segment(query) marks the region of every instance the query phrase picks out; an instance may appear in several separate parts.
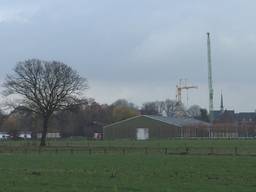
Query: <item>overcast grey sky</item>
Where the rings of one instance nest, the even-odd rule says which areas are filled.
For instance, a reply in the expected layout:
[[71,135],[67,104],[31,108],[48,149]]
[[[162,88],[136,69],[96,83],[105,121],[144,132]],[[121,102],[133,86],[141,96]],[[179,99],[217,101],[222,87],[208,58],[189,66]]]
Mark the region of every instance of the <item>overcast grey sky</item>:
[[256,107],[255,73],[256,69],[256,27],[255,22],[256,14],[255,10],[256,1],[252,0],[152,0],[0,0],[0,79],[4,79],[6,73],[10,73],[17,61],[33,58],[37,58],[45,60],[60,60],[76,69],[83,76],[88,78],[90,88],[87,92],[87,97],[93,97],[101,103],[110,103],[119,98],[124,98],[139,105],[146,101],[166,99],[166,98],[175,99],[175,86],[180,78],[186,78],[194,84],[199,86],[199,90],[191,90],[189,94],[190,98],[189,103],[208,107],[206,37],[206,32],[211,32],[212,41],[213,71],[215,95],[215,109],[219,108],[220,91],[223,91],[226,108],[238,111],[254,111]]

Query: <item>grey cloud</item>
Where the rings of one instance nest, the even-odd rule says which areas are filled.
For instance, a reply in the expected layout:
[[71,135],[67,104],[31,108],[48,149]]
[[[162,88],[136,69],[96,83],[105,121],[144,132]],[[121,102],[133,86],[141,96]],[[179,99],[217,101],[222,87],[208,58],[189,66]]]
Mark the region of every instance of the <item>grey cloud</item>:
[[[252,23],[256,14],[254,10],[256,3],[248,0],[235,0],[231,3],[227,1],[196,0],[192,1],[182,0],[126,0],[122,1],[118,0],[78,0],[74,1],[68,0],[45,0],[31,1],[13,0],[15,1],[1,1],[0,11],[17,10],[16,15],[24,17],[28,22],[0,22],[0,29],[1,77],[11,70],[17,61],[33,57],[44,59],[57,59],[71,65],[83,75],[88,77],[92,89],[88,92],[101,101],[126,95],[141,104],[142,99],[136,99],[136,90],[143,90],[137,98],[153,99],[173,95],[167,91],[172,88],[175,93],[175,85],[179,78],[186,78],[204,88],[194,94],[204,99],[193,98],[192,101],[207,107],[207,74],[206,51],[206,32],[211,31],[212,38],[213,70],[217,101],[218,93],[222,86],[229,91],[233,85],[244,85],[244,91],[254,95],[246,85],[253,85],[256,79],[254,73],[256,69],[254,54],[256,50],[256,28]],[[256,104],[242,102],[244,96],[235,98],[230,98],[230,103],[237,103],[237,108],[247,108],[251,110]],[[104,95],[100,89],[106,90],[105,86],[120,93],[115,95],[115,91],[111,91],[112,95]],[[156,94],[149,95],[148,86],[161,91]],[[123,85],[125,90],[121,89]],[[240,100],[243,106],[239,104]]]

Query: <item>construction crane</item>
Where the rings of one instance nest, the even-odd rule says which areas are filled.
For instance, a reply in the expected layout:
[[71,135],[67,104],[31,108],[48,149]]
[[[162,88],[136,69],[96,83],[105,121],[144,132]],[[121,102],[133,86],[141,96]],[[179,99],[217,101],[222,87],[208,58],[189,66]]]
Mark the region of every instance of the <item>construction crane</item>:
[[213,88],[212,71],[211,54],[211,49],[210,38],[210,34],[208,31],[207,36],[207,43],[208,59],[208,81],[209,97],[209,117],[211,124],[213,120],[213,98],[214,92]]
[[[183,81],[185,80],[181,79],[180,80],[178,85],[176,85],[176,99],[178,104],[181,105],[182,103],[182,91],[184,90],[188,91],[190,89],[198,89],[198,87],[196,86],[188,86],[187,84],[187,80]],[[187,95],[187,105],[188,103],[188,93]]]

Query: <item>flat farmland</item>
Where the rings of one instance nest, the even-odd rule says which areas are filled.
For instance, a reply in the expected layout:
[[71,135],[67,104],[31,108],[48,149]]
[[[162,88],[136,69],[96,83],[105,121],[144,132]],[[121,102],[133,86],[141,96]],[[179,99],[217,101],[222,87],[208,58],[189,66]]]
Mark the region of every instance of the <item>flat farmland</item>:
[[[184,191],[221,191],[225,192],[256,191],[256,157],[253,155],[218,155],[212,154],[208,155],[184,154],[179,155],[166,153],[150,153],[150,148],[172,148],[201,147],[210,148],[214,146],[220,149],[228,148],[232,149],[237,146],[239,150],[251,148],[255,148],[255,140],[183,140],[149,141],[142,142],[132,141],[102,141],[65,140],[61,141],[49,141],[49,146],[52,146],[54,150],[36,151],[35,143],[27,143],[23,141],[1,143],[1,147],[4,148],[9,146],[21,148],[26,148],[26,151],[19,150],[15,151],[3,151],[0,155],[0,176],[1,186],[0,191],[7,192],[35,191],[50,192],[63,192],[97,191],[101,192],[116,191],[124,192],[149,191],[155,192]],[[89,153],[85,150],[76,151],[77,146],[88,146],[93,147],[106,147],[121,146],[120,149],[126,149],[125,147],[135,146],[149,149],[149,153],[141,152],[129,152],[123,153],[120,150],[115,153],[99,153],[95,152]],[[61,150],[65,145],[69,146],[68,150]]]

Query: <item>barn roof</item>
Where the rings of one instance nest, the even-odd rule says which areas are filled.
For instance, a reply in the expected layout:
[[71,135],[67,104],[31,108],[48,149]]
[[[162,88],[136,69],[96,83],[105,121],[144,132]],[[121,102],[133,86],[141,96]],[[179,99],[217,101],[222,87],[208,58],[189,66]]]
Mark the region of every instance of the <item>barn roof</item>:
[[168,117],[160,116],[148,115],[146,116],[155,120],[161,121],[172,125],[177,125],[175,126],[181,127],[185,126],[198,124],[209,125],[208,123],[192,118],[184,117]]
[[131,120],[136,118],[143,117],[149,118],[154,120],[157,121],[171,125],[173,125],[177,127],[181,127],[191,125],[199,124],[207,126],[210,124],[193,118],[181,117],[168,117],[153,115],[139,115],[141,116],[136,116],[128,119],[113,123],[104,127],[107,127],[123,123],[124,122]]

